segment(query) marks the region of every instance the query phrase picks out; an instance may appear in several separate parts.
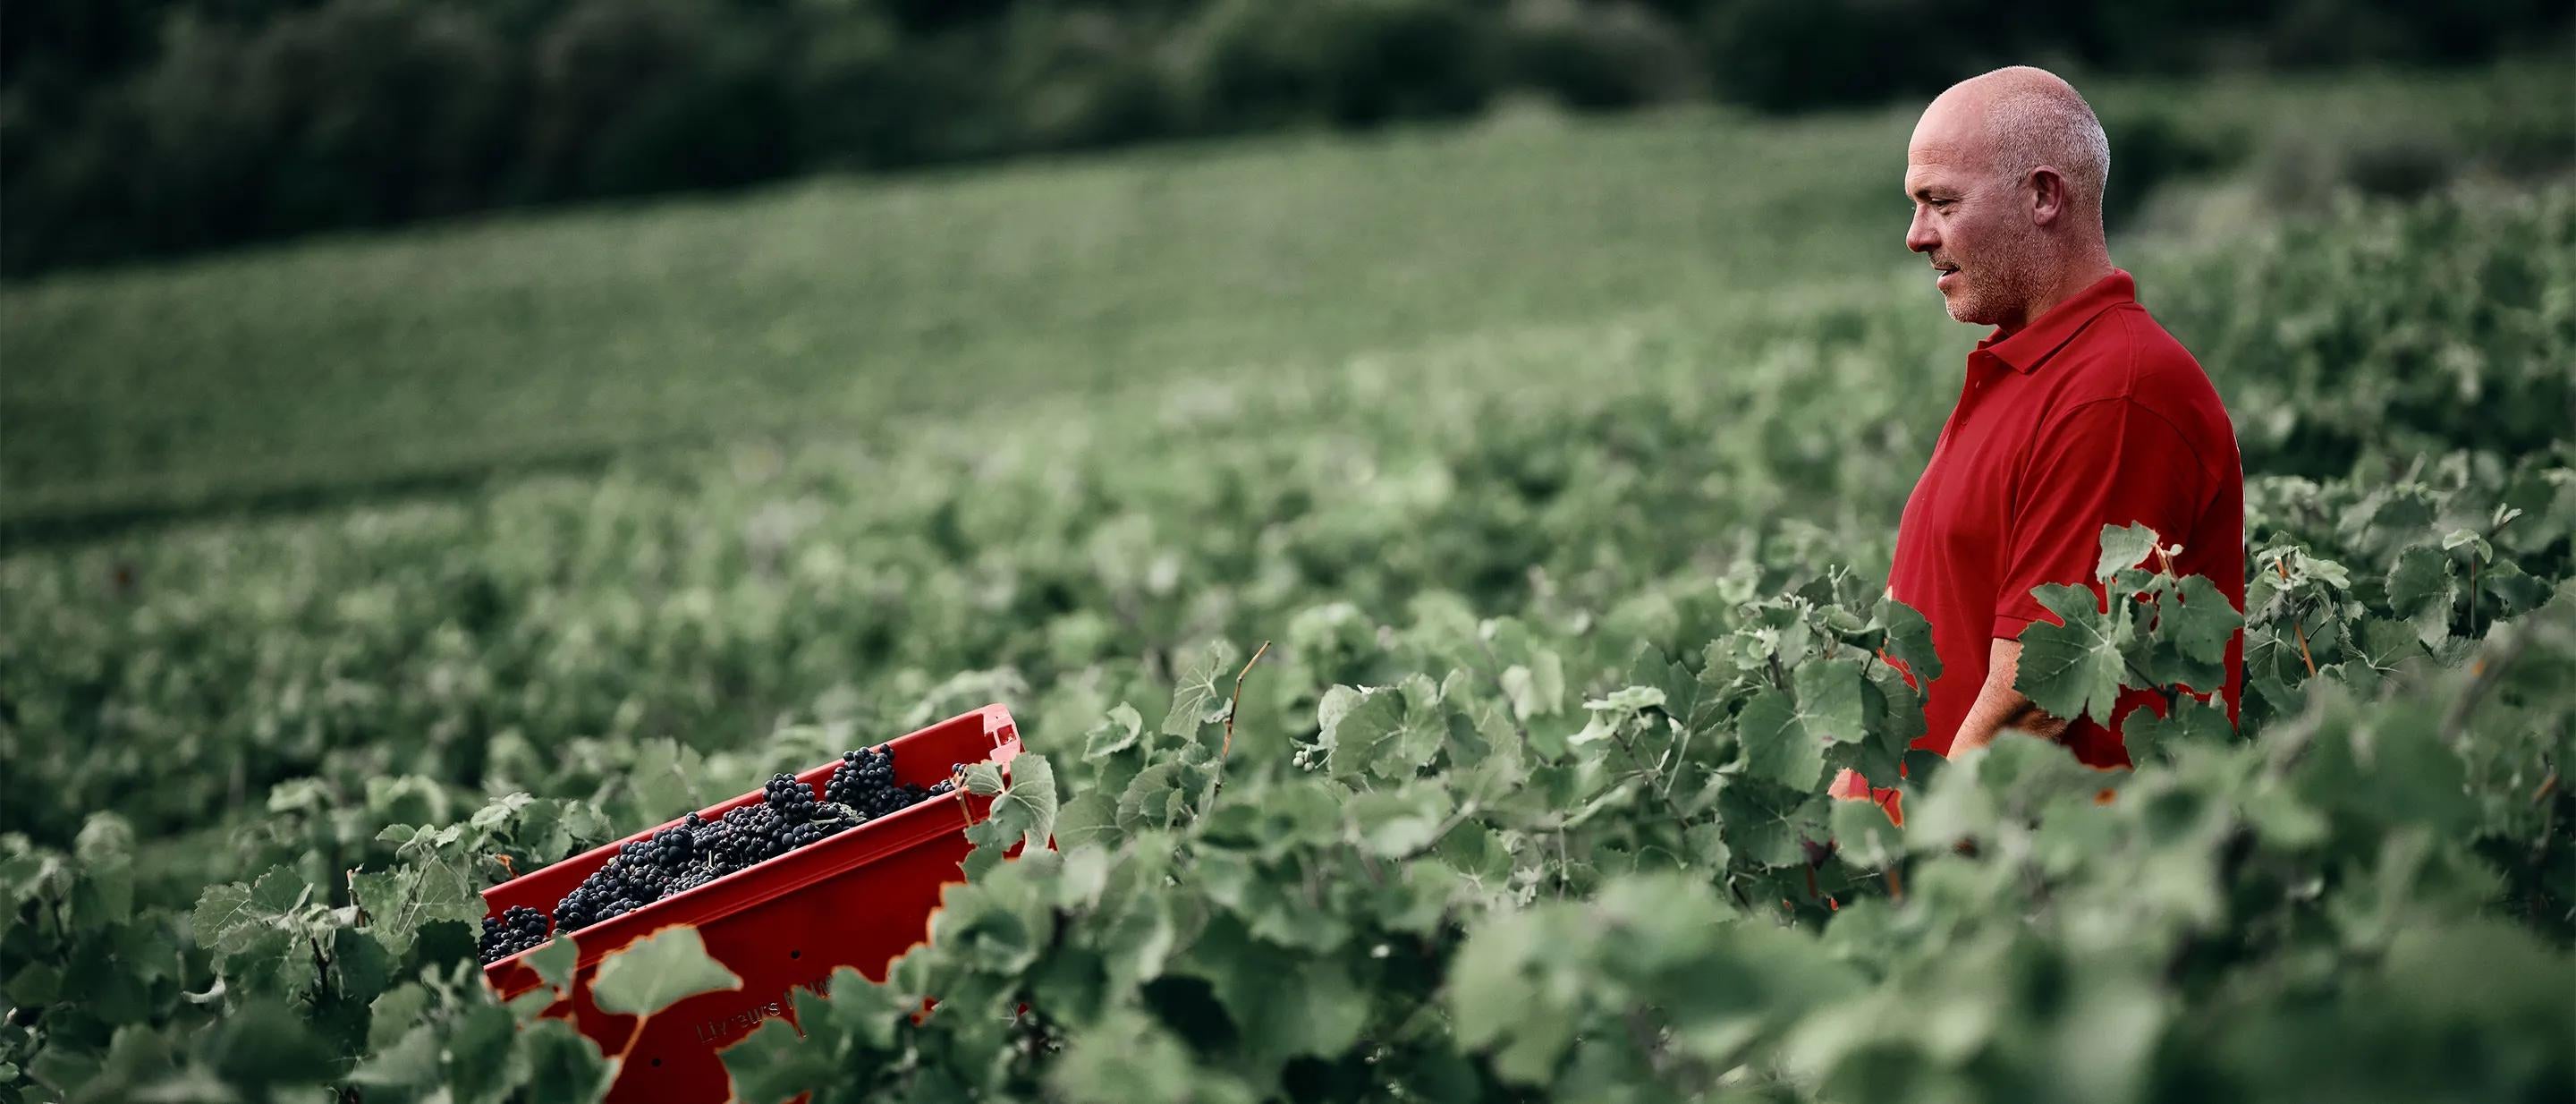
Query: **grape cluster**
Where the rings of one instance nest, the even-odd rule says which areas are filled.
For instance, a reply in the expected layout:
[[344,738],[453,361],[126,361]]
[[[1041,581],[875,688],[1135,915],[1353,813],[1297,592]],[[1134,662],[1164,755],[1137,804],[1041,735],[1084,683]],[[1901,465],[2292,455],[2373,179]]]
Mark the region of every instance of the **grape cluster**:
[[651,861],[665,872],[674,875],[692,864],[696,847],[697,832],[704,826],[697,814],[691,813],[687,824],[659,830],[651,840]]
[[478,957],[486,964],[538,947],[551,938],[546,916],[535,908],[524,906],[512,906],[500,917],[484,917]]
[[845,752],[826,784],[825,797],[828,802],[857,809],[863,807],[865,796],[894,787],[893,759],[891,749],[882,747],[874,750],[863,749]]
[[827,803],[845,806],[862,822],[887,815],[931,797],[953,792],[953,783],[944,780],[931,788],[895,784],[893,755],[890,746],[846,752],[826,786],[825,794]]
[[788,825],[801,824],[813,817],[818,805],[812,788],[789,774],[781,773],[773,776],[764,787],[764,803],[779,814]]
[[[814,787],[789,774],[776,774],[764,785],[760,801],[730,810],[712,822],[692,812],[684,821],[623,845],[615,856],[559,901],[553,913],[554,931],[574,931],[626,913],[840,833],[929,798],[954,792],[954,783],[944,780],[931,787],[896,784],[891,747],[846,751],[818,796]],[[522,930],[511,917],[486,921],[484,960],[488,963],[525,948],[497,937]],[[545,916],[533,909],[512,909],[534,921],[534,946],[546,939]]]

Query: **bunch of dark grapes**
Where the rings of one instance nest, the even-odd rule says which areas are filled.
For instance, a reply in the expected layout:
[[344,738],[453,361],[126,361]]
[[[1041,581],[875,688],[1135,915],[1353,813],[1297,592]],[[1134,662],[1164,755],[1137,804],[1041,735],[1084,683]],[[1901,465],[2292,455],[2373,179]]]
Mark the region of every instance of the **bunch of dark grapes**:
[[857,822],[835,816],[830,819],[820,819],[792,826],[788,830],[785,843],[789,849],[799,848],[810,845],[839,832],[855,826]]
[[628,895],[641,903],[649,903],[667,895],[668,881],[675,868],[664,864],[660,842],[657,838],[627,842],[612,863],[619,868],[619,876],[629,891]]
[[845,752],[826,787],[826,801],[848,808],[862,822],[891,814],[930,796],[930,792],[916,786],[898,786],[895,781],[893,752],[890,746]]
[[536,948],[549,940],[550,934],[547,917],[537,909],[526,906],[512,906],[499,918],[484,917],[479,950],[480,961],[487,965],[516,954]]
[[682,872],[691,867],[696,856],[696,836],[688,826],[677,826],[657,831],[651,842],[651,861],[665,881],[675,878]]
[[845,752],[826,785],[825,800],[860,811],[865,809],[867,795],[892,787],[894,783],[893,760],[891,748],[864,749]]
[[783,821],[790,825],[800,824],[812,818],[817,807],[813,788],[789,774],[781,773],[773,776],[764,787],[764,803],[779,814]]
[[[730,810],[713,823],[692,812],[684,821],[623,845],[615,856],[559,901],[553,913],[553,930],[571,932],[613,918],[840,833],[929,798],[953,793],[954,782],[944,780],[930,787],[896,784],[891,747],[846,751],[823,788],[819,802],[814,787],[788,774],[775,774],[764,786],[760,801]],[[486,921],[485,962],[525,949],[505,941],[519,938],[508,918]],[[535,945],[546,939],[545,916],[532,909],[523,909],[535,922]]]
[[668,894],[674,874],[659,864],[657,846],[650,840],[629,842],[621,851],[558,902],[553,915],[558,930],[572,932],[638,909]]
[[572,931],[586,927],[600,919],[600,903],[593,894],[591,883],[587,882],[577,887],[558,902],[553,914],[555,925],[559,930]]
[[786,821],[771,805],[763,803],[738,808],[727,812],[722,819],[718,849],[713,854],[715,866],[726,871],[739,870],[784,853]]

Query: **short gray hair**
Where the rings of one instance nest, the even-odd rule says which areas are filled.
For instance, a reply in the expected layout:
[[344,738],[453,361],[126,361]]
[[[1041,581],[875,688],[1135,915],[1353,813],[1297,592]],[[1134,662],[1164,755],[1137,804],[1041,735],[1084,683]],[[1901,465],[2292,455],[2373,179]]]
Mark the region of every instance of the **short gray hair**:
[[1987,105],[1986,119],[1997,155],[1997,168],[2017,181],[2031,170],[2045,164],[2058,170],[2066,179],[2078,205],[2099,215],[2110,170],[2110,151],[2106,133],[2088,103],[2072,87],[2056,79],[2014,79],[2010,77],[2048,76],[2044,71],[2013,66],[1987,75],[2006,77]]

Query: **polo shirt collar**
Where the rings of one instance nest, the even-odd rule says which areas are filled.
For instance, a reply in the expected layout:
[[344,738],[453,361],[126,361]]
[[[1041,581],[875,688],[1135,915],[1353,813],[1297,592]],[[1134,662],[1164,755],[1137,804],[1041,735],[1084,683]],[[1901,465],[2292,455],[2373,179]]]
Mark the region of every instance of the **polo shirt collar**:
[[1976,349],[2026,375],[2069,341],[2099,314],[2114,306],[2134,302],[2134,280],[2127,271],[2115,268],[2111,273],[2053,307],[2019,331],[2007,336],[1999,329],[1977,344]]

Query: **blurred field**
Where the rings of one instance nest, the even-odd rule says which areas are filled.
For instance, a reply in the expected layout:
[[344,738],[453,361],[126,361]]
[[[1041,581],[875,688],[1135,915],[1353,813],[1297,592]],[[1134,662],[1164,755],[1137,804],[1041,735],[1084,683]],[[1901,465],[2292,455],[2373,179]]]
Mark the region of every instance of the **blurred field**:
[[[2576,794],[2556,783],[2576,740],[2576,181],[2548,177],[2576,148],[2557,64],[2482,73],[2096,88],[2135,207],[2117,255],[2227,399],[2250,483],[2242,727],[2165,725],[2107,805],[2096,773],[1909,759],[1907,853],[1881,852],[1876,809],[1828,802],[1823,780],[1902,746],[1914,691],[1870,655],[1894,521],[1944,418],[1968,343],[1899,241],[1905,109],[1766,124],[1703,109],[1574,126],[1540,112],[1368,141],[1275,140],[473,225],[6,288],[0,432],[0,1099],[280,1099],[297,1082],[370,1099],[583,1099],[556,1083],[613,1060],[526,1029],[469,977],[483,885],[942,715],[1006,701],[1062,789],[1055,838],[1105,874],[1093,908],[1030,879],[1074,863],[1000,863],[943,914],[992,920],[928,944],[918,990],[873,992],[898,1042],[828,1041],[858,1020],[808,1016],[817,1100],[1142,1099],[1126,1072],[1071,1092],[1098,1040],[1156,1039],[1170,1099],[1383,1099],[1386,1084],[1465,1084],[1455,1099],[1604,1100],[1615,1077],[1695,1100],[1728,1068],[1766,1099],[2226,1100],[2543,1099],[2569,1080]],[[1587,1049],[1524,1069],[1460,997],[1550,975],[1587,994],[1581,1007],[1495,999]],[[1110,986],[1108,968],[1130,903],[1160,917],[1164,978]],[[1351,1027],[1282,1069],[1269,1025],[1330,1004]],[[1841,701],[1868,736],[1820,743],[1805,725]],[[1863,1033],[1948,1022],[1964,1007],[1988,1025],[1952,1039]],[[1062,1058],[1006,1041],[1044,1019],[1072,1040]],[[1489,950],[1517,929],[1553,976]],[[2142,1041],[2106,1064],[2103,1026]]]
[[[20,284],[1,289],[0,523],[63,525],[436,478],[781,428],[866,435],[892,417],[1179,375],[1292,371],[1457,334],[1824,287],[1905,270],[1895,189],[1911,109],[1762,122],[1704,107],[1572,125],[1546,112],[1507,112],[1464,130],[1394,131],[1379,139],[1276,139],[885,180],[816,182],[743,199],[654,204],[313,243],[213,260]],[[2447,172],[2462,147],[2511,168],[2576,126],[2544,105],[2562,70],[2542,63],[2459,76],[2102,85],[2092,93],[2125,150],[2114,189],[2218,159],[2240,164],[2238,200],[2291,204],[2370,171],[2400,191]],[[2145,211],[2143,224],[2214,234],[2203,206]]]

